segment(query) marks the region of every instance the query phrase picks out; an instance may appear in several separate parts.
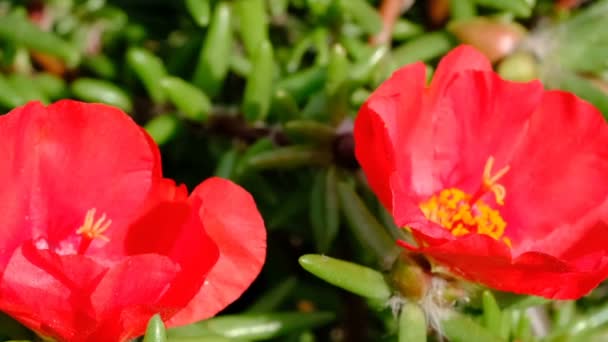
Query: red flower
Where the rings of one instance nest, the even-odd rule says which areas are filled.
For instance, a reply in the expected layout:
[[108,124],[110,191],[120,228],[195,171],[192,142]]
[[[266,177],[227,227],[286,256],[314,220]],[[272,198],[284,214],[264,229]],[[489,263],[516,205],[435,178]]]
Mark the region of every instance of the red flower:
[[240,187],[226,180],[211,178],[200,184],[189,197],[186,188],[162,177],[159,151],[148,135],[121,111],[105,105],[81,103],[67,100],[45,107],[38,103],[30,103],[0,117],[0,178],[6,181],[0,189],[0,225],[2,229],[0,244],[0,309],[42,335],[65,341],[124,341],[142,334],[149,318],[158,312],[170,326],[183,325],[212,316],[240,296],[258,274],[265,257],[265,231],[263,222],[250,195]]
[[355,124],[356,155],[366,174],[371,187],[400,227],[410,227],[419,247],[400,242],[404,247],[423,253],[461,277],[501,290],[559,299],[576,299],[586,294],[608,276],[608,127],[599,112],[586,102],[562,91],[544,91],[540,82],[516,83],[504,81],[495,74],[486,58],[470,47],[462,46],[452,51],[440,62],[430,86],[425,86],[425,66],[420,62],[402,68],[372,94],[360,111]]

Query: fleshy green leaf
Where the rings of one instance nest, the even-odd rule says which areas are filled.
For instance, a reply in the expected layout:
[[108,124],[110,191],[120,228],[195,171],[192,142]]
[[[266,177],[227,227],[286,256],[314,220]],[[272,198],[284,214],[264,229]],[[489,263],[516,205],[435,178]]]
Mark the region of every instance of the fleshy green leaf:
[[212,97],[214,97],[220,90],[228,71],[232,46],[232,10],[230,4],[222,1],[217,4],[214,10],[209,28],[199,56],[198,62],[194,71],[193,83]]
[[347,184],[342,182],[338,184],[338,192],[342,211],[346,218],[353,233],[362,245],[369,247],[379,259],[382,264],[393,259],[398,249],[394,240],[390,237],[385,228],[381,225],[352,188]]
[[100,102],[118,107],[127,112],[131,112],[133,108],[131,97],[124,90],[113,83],[105,80],[88,78],[80,78],[71,83],[71,91],[79,99],[90,102]]
[[161,86],[167,94],[169,99],[188,119],[196,121],[205,121],[211,109],[211,102],[204,92],[193,85],[180,78],[172,76],[162,78],[160,82]]
[[379,272],[370,268],[353,263],[315,254],[308,254],[300,257],[299,262],[302,267],[309,272],[331,284],[361,296],[380,301],[384,301],[388,300],[391,294],[391,290],[387,284],[383,275]]
[[328,163],[331,157],[326,151],[313,146],[299,145],[293,145],[295,146],[290,146],[278,148],[272,150],[259,153],[249,159],[249,166],[259,169],[263,169],[294,168],[303,166],[318,165],[324,165]]
[[143,342],[167,342],[167,336],[164,324],[159,314],[155,314],[149,321],[147,327],[146,332],[143,339]]
[[294,289],[297,284],[297,279],[294,277],[290,277],[280,282],[275,286],[264,293],[245,311],[248,313],[259,313],[270,312],[278,307],[289,295]]
[[483,320],[484,324],[487,329],[495,334],[499,334],[502,330],[501,326],[502,324],[502,314],[498,305],[494,297],[490,291],[487,290],[482,293]]
[[141,80],[151,98],[157,103],[162,103],[165,99],[165,92],[160,83],[161,79],[167,75],[164,65],[161,59],[144,49],[132,47],[127,51],[127,62],[130,67],[137,75]]
[[270,109],[273,92],[274,60],[273,53],[273,47],[269,41],[265,40],[258,45],[253,61],[252,69],[247,79],[243,103],[243,111],[248,121],[252,122],[265,119]]
[[469,317],[459,314],[454,313],[449,318],[445,319],[441,322],[441,330],[446,337],[452,342],[502,342],[502,339],[480,325],[476,323]]
[[427,327],[424,313],[419,305],[411,302],[407,302],[403,304],[399,318],[399,329],[398,327],[399,342],[425,342],[427,335]]
[[315,328],[326,324],[330,322],[334,319],[334,314],[327,312],[299,313],[285,312],[283,313],[257,314],[227,315],[217,317],[188,326],[172,329],[169,330],[169,337],[200,337],[217,336],[234,339],[242,339],[254,341],[270,339],[290,333],[302,330]]

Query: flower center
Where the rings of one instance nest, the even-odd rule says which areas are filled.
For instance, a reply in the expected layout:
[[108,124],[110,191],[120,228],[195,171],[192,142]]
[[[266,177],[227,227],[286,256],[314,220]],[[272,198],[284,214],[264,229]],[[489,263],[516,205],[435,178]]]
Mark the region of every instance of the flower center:
[[93,208],[88,210],[85,216],[83,224],[77,229],[76,233],[82,236],[80,244],[78,250],[78,254],[84,254],[93,240],[98,239],[105,241],[109,241],[109,238],[103,234],[110,226],[112,224],[112,220],[108,219],[104,212],[98,219],[95,219],[96,210],[97,209]]
[[480,198],[488,192],[493,192],[497,205],[503,206],[506,195],[506,188],[496,182],[509,171],[509,166],[504,167],[493,175],[491,173],[494,162],[494,158],[491,155],[485,165],[480,188],[472,195],[456,188],[448,188],[441,191],[420,204],[420,208],[427,219],[436,223],[448,230],[455,236],[461,236],[474,233],[490,236],[496,240],[501,240],[510,247],[511,243],[509,239],[503,236],[507,224],[498,210],[493,208]]

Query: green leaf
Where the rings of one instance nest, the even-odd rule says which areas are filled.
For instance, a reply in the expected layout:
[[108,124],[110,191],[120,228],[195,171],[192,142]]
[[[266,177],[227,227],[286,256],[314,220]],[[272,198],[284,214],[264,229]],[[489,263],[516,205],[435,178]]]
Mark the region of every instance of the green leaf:
[[276,89],[273,94],[271,106],[271,115],[278,118],[280,122],[281,121],[286,121],[291,119],[296,118],[300,115],[298,104],[291,94],[287,91],[283,89]]
[[525,311],[521,310],[515,310],[511,312],[512,318],[511,322],[513,329],[513,337],[521,341],[529,341],[532,336],[532,329],[531,322],[527,315]]
[[502,330],[502,314],[498,305],[494,297],[490,291],[485,290],[482,295],[483,320],[484,324],[487,329],[495,334],[499,335]]
[[252,69],[252,64],[250,60],[242,54],[235,52],[230,57],[230,70],[236,74],[244,78],[248,77]]
[[250,169],[250,159],[261,153],[271,150],[274,146],[273,142],[268,138],[264,138],[258,140],[253,144],[248,147],[239,159],[235,167],[233,177],[235,180],[239,180],[246,176],[246,172]]
[[320,250],[328,250],[337,236],[340,224],[340,212],[339,201],[337,191],[337,181],[336,168],[332,166],[327,171],[325,179],[324,207],[325,229],[323,236],[319,242],[320,246]]
[[348,99],[349,91],[352,85],[349,79],[350,67],[350,63],[347,57],[346,50],[339,44],[335,44],[331,50],[329,57],[329,61],[327,70],[328,74],[325,88],[328,98],[328,110],[330,113],[332,123],[337,124],[343,121],[344,117],[348,114]]
[[469,317],[459,314],[453,313],[449,318],[445,319],[441,322],[441,330],[446,337],[452,342],[498,342],[505,341],[500,338],[488,330],[476,323]]
[[108,79],[114,79],[117,75],[118,71],[116,66],[115,61],[106,55],[102,54],[98,54],[94,55],[88,55],[83,57],[82,62],[82,67],[87,69],[97,76],[101,78]]
[[149,321],[147,327],[146,332],[143,339],[143,342],[167,342],[167,336],[164,324],[159,314],[155,314]]
[[173,103],[185,116],[187,118],[194,121],[205,121],[207,118],[211,109],[212,104],[208,97],[200,89],[180,78],[172,76],[168,76],[161,79],[160,83],[168,97],[169,101]]
[[399,18],[395,23],[393,30],[392,36],[393,40],[399,41],[403,41],[424,33],[424,27],[421,25],[412,21],[403,18]]
[[163,114],[153,118],[145,124],[145,129],[159,146],[165,144],[175,137],[179,131],[181,124],[180,120],[173,114]]
[[80,58],[80,54],[75,46],[65,41],[53,33],[42,30],[31,22],[25,15],[20,12],[15,12],[8,15],[4,15],[0,21],[0,38],[25,47],[30,50],[44,53],[55,56],[65,61],[68,66],[73,67],[79,63]]
[[362,245],[369,247],[378,258],[381,264],[393,260],[398,250],[395,242],[390,236],[385,229],[377,220],[352,188],[347,184],[342,182],[338,184],[338,192],[342,211],[348,222],[352,232]]
[[594,309],[578,318],[563,328],[557,329],[549,336],[548,341],[557,340],[560,338],[582,336],[591,332],[603,326],[608,323],[608,303]]
[[194,71],[193,82],[196,86],[200,87],[204,92],[212,97],[218,94],[229,69],[231,51],[232,49],[232,11],[230,5],[226,2],[219,2],[215,8],[210,26],[199,56],[198,62]]
[[165,92],[160,83],[162,78],[166,76],[167,72],[161,59],[144,49],[135,47],[131,47],[127,52],[127,62],[129,66],[141,80],[149,95],[155,103],[162,103],[166,97]]
[[273,93],[274,60],[273,51],[273,47],[269,41],[264,40],[257,48],[254,58],[252,68],[247,79],[243,103],[243,111],[247,120],[251,122],[264,120],[269,112]]
[[312,38],[313,42],[316,52],[315,64],[320,65],[327,65],[329,58],[330,53],[328,43],[330,40],[330,34],[328,30],[324,27],[317,27],[313,32]]
[[475,0],[460,0],[456,1],[449,1],[450,8],[451,18],[453,20],[460,20],[472,18],[476,16],[477,12],[475,5]]
[[243,341],[241,342],[246,342],[249,340],[237,339],[233,339],[211,334],[200,337],[172,337],[170,338],[170,342],[236,342]]
[[199,26],[204,27],[208,25],[210,19],[211,11],[211,7],[210,0],[185,0],[185,4],[190,14],[194,20]]
[[573,71],[599,74],[608,68],[608,31],[604,29],[608,16],[608,1],[602,0],[593,3],[583,8],[570,18],[554,26],[547,28],[539,33],[539,37],[549,36],[551,49],[545,52],[546,56],[543,61],[546,64],[552,64]]
[[376,270],[353,263],[336,259],[326,256],[314,254],[309,254],[299,257],[299,263],[304,269],[327,282],[348,291],[367,298],[379,301],[387,301],[391,295],[391,290],[382,274]]
[[354,64],[350,72],[350,80],[356,85],[360,85],[369,81],[375,71],[377,71],[379,67],[383,66],[389,51],[388,46],[380,46],[371,51],[369,56]]
[[256,56],[256,51],[260,48],[260,44],[268,39],[268,20],[266,12],[266,0],[237,0],[233,1],[235,13],[238,19],[240,29],[240,33],[246,50],[249,56]]
[[328,164],[332,156],[326,151],[313,146],[301,145],[295,145],[293,146],[282,147],[259,153],[249,159],[248,164],[250,166],[257,169],[283,169],[296,168],[304,166],[320,165],[324,165]]
[[542,297],[532,296],[524,296],[506,292],[494,292],[494,296],[499,304],[499,306],[506,310],[519,310],[534,306],[550,303],[550,300]]
[[438,57],[448,52],[455,44],[454,38],[446,32],[442,31],[438,31],[419,36],[404,44],[399,46],[391,51],[394,68],[396,68],[419,61],[428,61]]
[[312,225],[312,229],[316,250],[320,253],[327,253],[332,245],[338,233],[340,222],[340,216],[337,191],[337,177],[335,167],[331,167],[326,171],[318,172],[313,182],[310,195],[309,208],[310,208],[309,215]]
[[564,301],[555,303],[554,307],[555,311],[553,323],[555,328],[560,329],[558,328],[563,328],[567,326],[572,322],[573,322],[577,314],[576,301],[572,300]]
[[[288,191],[288,193],[284,193],[283,192],[279,203],[278,196],[275,202],[279,204],[278,210],[274,210],[271,216],[266,221],[266,226],[269,231],[274,230],[279,230],[284,229],[288,230],[294,226],[294,222],[298,222],[306,212],[310,205],[308,197],[304,196],[302,192],[297,190],[295,191]],[[268,194],[264,191],[261,196]]]
[[49,99],[54,100],[65,97],[68,97],[68,91],[66,83],[63,79],[49,73],[41,72],[43,73],[37,73],[34,77],[36,83],[38,87]]
[[290,93],[297,102],[300,102],[309,97],[315,92],[321,89],[325,84],[327,75],[327,71],[326,67],[316,66],[292,74],[278,81],[277,85],[277,89],[282,89]]
[[300,38],[296,43],[289,54],[289,57],[286,63],[285,67],[288,73],[292,73],[298,70],[303,57],[306,53],[313,45],[313,37],[310,33]]
[[41,102],[45,104],[49,104],[49,100],[43,92],[37,85],[35,79],[25,75],[25,74],[14,73],[9,76],[8,80],[13,89],[19,93],[20,97],[27,101],[31,101],[36,100]]
[[314,239],[316,250],[320,253],[326,253],[329,246],[326,239],[325,214],[325,185],[326,171],[322,170],[317,172],[312,183],[309,199],[309,217],[312,227],[312,234]]
[[167,335],[170,342],[224,342],[249,341],[244,339],[232,339],[216,333],[210,330],[199,322],[175,328],[167,329]]
[[377,10],[364,0],[338,0],[341,10],[346,14],[352,17],[353,20],[364,30],[368,33],[373,34],[380,32],[382,30],[383,24],[382,19]]
[[311,120],[292,120],[285,123],[284,128],[285,133],[291,138],[298,139],[302,139],[309,142],[313,142],[321,144],[326,144],[331,142],[336,137],[335,128],[326,124]]
[[273,17],[278,17],[283,16],[286,14],[288,6],[289,6],[289,0],[269,0],[268,3],[269,8],[270,12]]
[[245,312],[250,313],[267,313],[272,311],[279,307],[282,302],[288,297],[297,285],[297,279],[294,277],[289,277],[280,282],[272,288],[268,290],[257,299]]
[[355,61],[360,61],[369,57],[374,48],[365,42],[358,38],[345,35],[339,36],[339,42],[346,50],[350,56],[352,56]]
[[127,112],[131,112],[133,107],[130,96],[122,89],[114,84],[114,83],[103,80],[88,78],[79,78],[72,83],[70,88],[73,94],[80,99],[89,102],[99,102],[118,107]]
[[258,314],[226,315],[209,319],[189,326],[169,330],[169,336],[173,341],[173,337],[181,337],[218,336],[234,339],[243,339],[255,341],[275,338],[293,332],[319,327],[331,322],[334,318],[334,314],[327,312],[301,313],[286,312],[282,313]]
[[427,335],[427,328],[425,315],[421,307],[417,304],[409,301],[403,304],[399,317],[399,324],[398,333],[399,337],[398,342],[425,342]]
[[27,101],[14,87],[4,75],[0,74],[0,105],[6,108],[11,109],[22,105],[26,103]]
[[479,5],[503,11],[509,12],[519,17],[526,18],[532,14],[532,10],[535,4],[536,0],[511,0],[507,1],[503,0],[475,0]]
[[214,175],[221,178],[232,179],[237,162],[238,158],[238,153],[236,149],[230,149],[223,154],[218,163],[215,170]]

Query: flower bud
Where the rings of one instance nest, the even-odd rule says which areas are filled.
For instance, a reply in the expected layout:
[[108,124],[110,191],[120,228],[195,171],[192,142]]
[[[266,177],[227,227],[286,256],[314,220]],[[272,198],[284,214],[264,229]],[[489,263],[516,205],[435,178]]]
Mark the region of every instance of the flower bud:
[[522,82],[526,82],[538,78],[538,64],[534,57],[528,53],[522,52],[518,52],[504,58],[498,65],[497,70],[500,76],[507,80]]
[[390,276],[394,286],[400,293],[403,297],[417,301],[423,298],[427,292],[430,286],[432,277],[428,271],[428,267],[427,261],[422,258],[404,251],[394,263]]
[[525,29],[520,25],[514,22],[510,22],[480,17],[470,19],[457,21],[448,25],[448,30],[462,42],[474,46],[484,54],[492,63],[497,61],[504,57],[513,51],[521,40],[527,33]]

